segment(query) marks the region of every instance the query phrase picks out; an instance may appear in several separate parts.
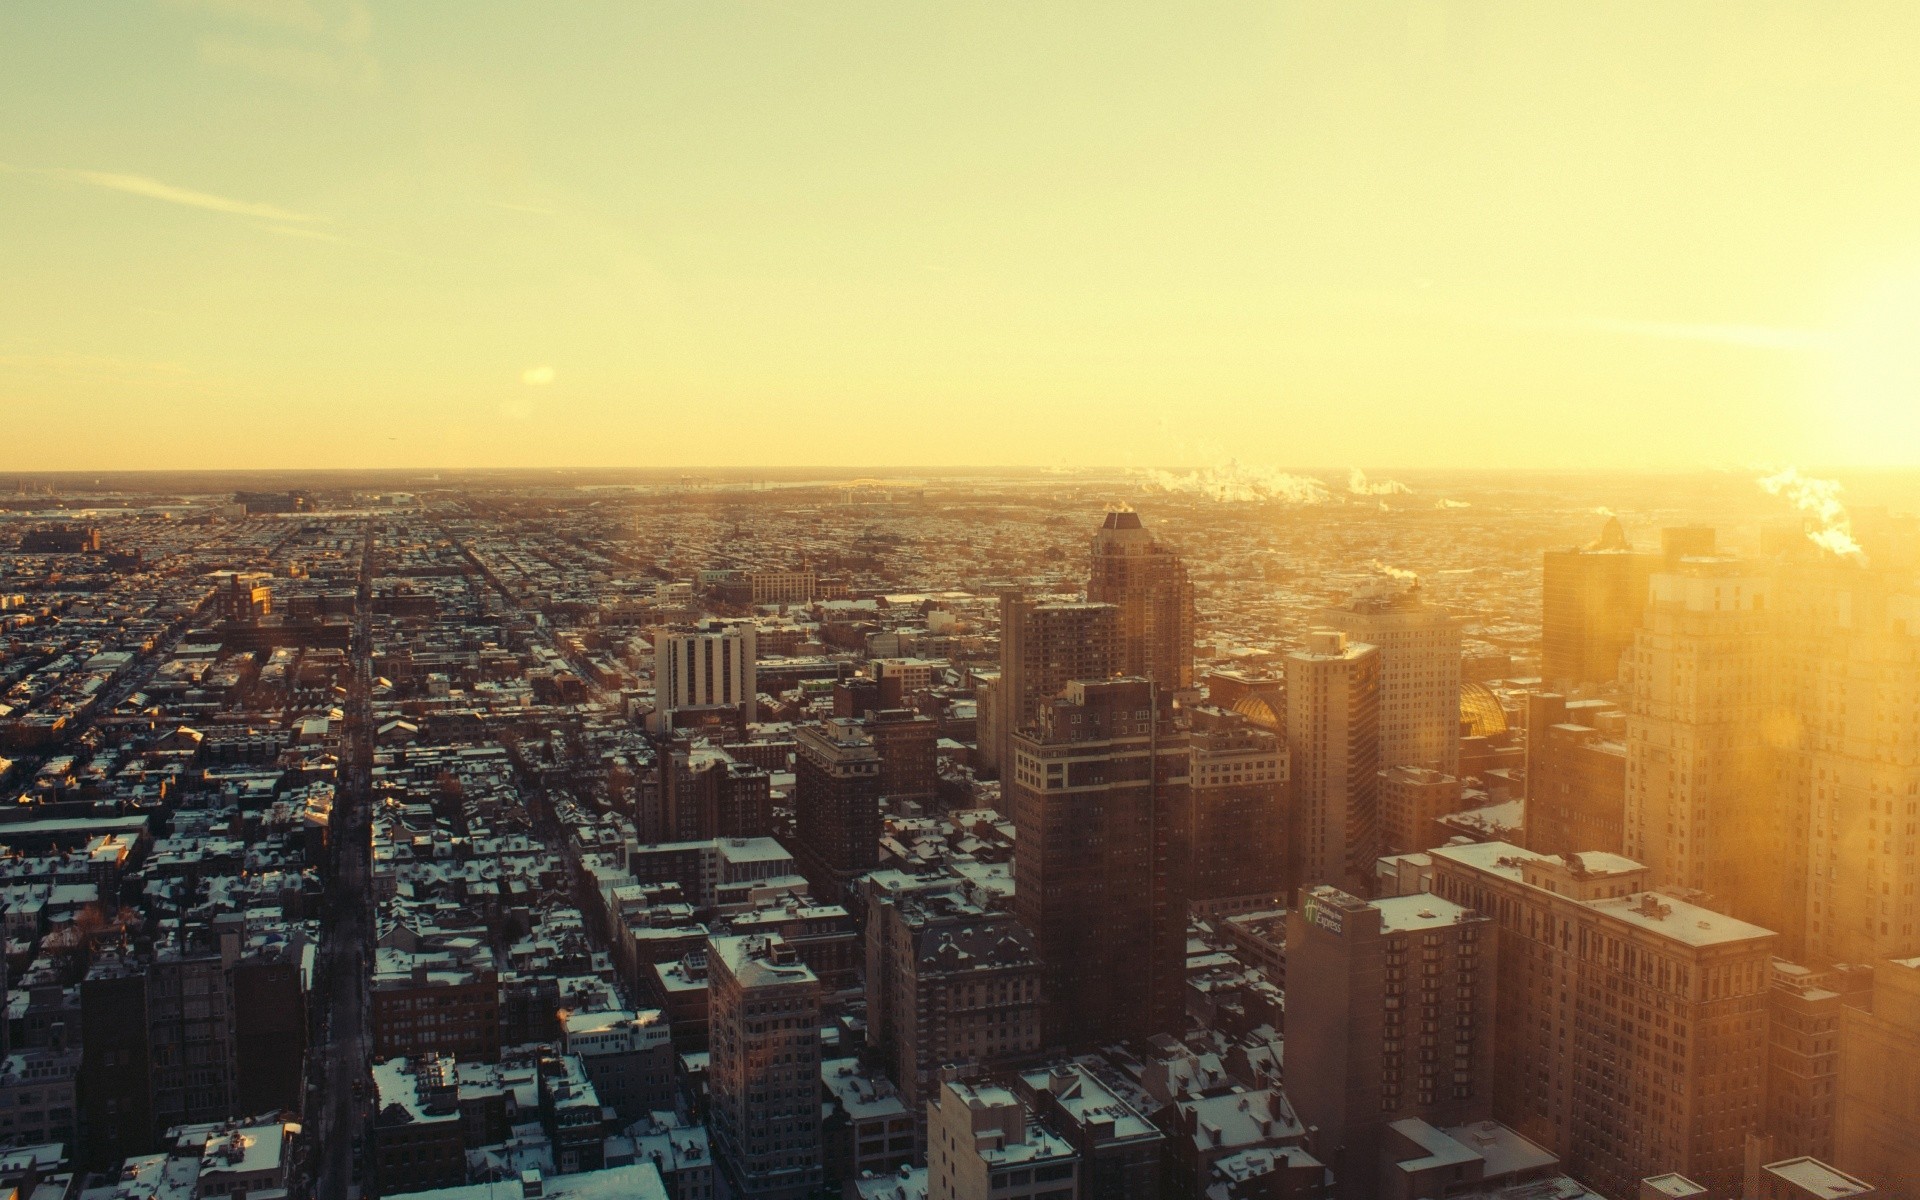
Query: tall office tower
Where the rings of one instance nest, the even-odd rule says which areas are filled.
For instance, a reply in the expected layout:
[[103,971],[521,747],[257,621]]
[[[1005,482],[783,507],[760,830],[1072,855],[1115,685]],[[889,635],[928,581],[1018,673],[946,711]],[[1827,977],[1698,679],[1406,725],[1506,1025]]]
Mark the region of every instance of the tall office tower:
[[716,838],[764,837],[772,834],[770,775],[759,767],[736,760],[724,750],[704,743],[679,746],[662,755],[661,771],[665,817],[662,841],[701,841]]
[[1382,852],[1386,854],[1416,853],[1449,840],[1452,834],[1439,825],[1440,819],[1461,809],[1462,787],[1456,777],[1434,769],[1414,766],[1395,766],[1380,772],[1378,787]]
[[1317,629],[1309,631],[1304,648],[1286,655],[1288,749],[1295,796],[1290,833],[1290,890],[1333,882],[1356,891],[1364,890],[1379,852],[1378,809],[1378,744],[1379,656],[1373,646],[1351,642],[1337,630]]
[[1037,1053],[1041,1047],[1041,969],[1032,934],[1009,913],[984,909],[951,890],[876,896],[868,915],[866,980],[868,1044],[876,1050],[917,1121],[923,1119],[942,1066],[991,1066]]
[[717,1161],[732,1195],[760,1200],[796,1200],[813,1195],[822,1183],[819,1024],[819,980],[781,937],[756,935],[708,938],[710,1127]]
[[1011,764],[1011,740],[1015,734],[1031,724],[1044,704],[1060,694],[1070,681],[1107,679],[1119,673],[1119,608],[1109,603],[1039,602],[1012,592],[1001,597],[1001,672],[992,694],[994,744],[990,766],[1005,775]]
[[1834,1128],[1838,1097],[1841,1019],[1845,998],[1831,987],[1837,981],[1830,976],[1781,959],[1774,960],[1771,986],[1764,1128],[1769,1161],[1804,1155],[1830,1162],[1835,1160]]
[[183,942],[169,942],[158,947],[147,971],[146,996],[152,1094],[151,1109],[157,1132],[184,1124],[223,1120],[236,1115],[237,1083],[231,977],[220,952]]
[[1542,675],[1551,687],[1569,689],[1616,681],[1621,656],[1631,644],[1644,606],[1648,579],[1661,562],[1658,555],[1633,552],[1617,517],[1608,517],[1598,540],[1585,548],[1545,552],[1543,559]]
[[1150,679],[1167,692],[1193,687],[1195,593],[1181,558],[1156,540],[1132,510],[1109,511],[1092,539],[1088,601],[1111,603],[1119,607],[1120,673]]
[[1277,906],[1285,901],[1286,803],[1289,781],[1287,749],[1277,736],[1238,714],[1204,706],[1187,710],[1189,723],[1186,803],[1173,817],[1173,865],[1179,891],[1190,905],[1214,915]]
[[1920,953],[1920,738],[1920,594],[1896,574],[1835,561],[1784,564],[1775,580],[1775,678],[1779,707],[1768,716],[1767,741],[1785,746],[1783,776],[1791,828],[1806,839],[1804,924],[1807,955],[1815,960],[1861,962]]
[[1172,817],[1186,801],[1189,748],[1150,681],[1125,679],[1067,684],[1065,696],[1042,707],[1037,724],[1013,738],[1008,782],[1019,850],[1015,857],[1015,912],[1035,937],[1043,966],[1043,1039],[1049,1047],[1094,1045],[1177,1030],[1182,1024],[1186,906],[1170,869]]
[[1419,1119],[1444,1128],[1486,1118],[1492,1105],[1495,941],[1490,919],[1432,894],[1418,894],[1366,902],[1327,885],[1311,888],[1288,917],[1287,1090],[1302,1121],[1317,1130],[1310,1149],[1334,1170],[1343,1197],[1373,1196],[1382,1132],[1394,1120]]
[[82,1139],[76,1158],[83,1167],[107,1169],[131,1155],[149,1153],[158,1145],[151,1107],[149,1027],[146,1018],[146,975],[141,962],[117,950],[109,950],[94,962],[81,986],[82,1063],[78,1085]]
[[1379,663],[1379,751],[1381,767],[1419,766],[1457,775],[1459,758],[1462,619],[1424,603],[1419,584],[1384,579],[1352,595],[1345,605],[1321,611],[1319,625],[1345,633],[1351,642],[1375,646]]
[[685,725],[711,722],[743,725],[755,719],[757,697],[755,629],[751,622],[708,621],[698,625],[662,627],[654,632],[656,708],[650,720],[655,731],[664,732]]
[[237,1114],[260,1114],[284,1110],[301,1111],[308,1027],[308,993],[302,963],[302,938],[289,942],[279,940],[254,944],[232,966]]
[[1001,1086],[945,1082],[929,1103],[929,1144],[926,1195],[944,1200],[1074,1200],[1078,1195],[1078,1155],[1069,1144],[1034,1120],[1011,1090]]
[[[1528,697],[1525,837],[1529,848],[1543,854],[1566,854],[1582,848],[1621,853],[1625,846],[1627,744],[1584,723],[1579,714],[1588,705],[1570,704],[1558,693],[1540,693]],[[1615,712],[1609,724],[1623,723],[1624,716]]]
[[1870,1004],[1845,1006],[1842,1013],[1839,1099],[1835,1116],[1835,1164],[1881,1187],[1888,1196],[1904,1200],[1920,1199],[1920,1090],[1914,1087],[1914,1064],[1920,1061],[1920,959],[1882,959],[1874,963]]
[[1746,1136],[1761,1128],[1772,955],[1778,940],[1774,932],[1646,888],[1648,868],[1604,852],[1546,857],[1503,842],[1443,846],[1432,850],[1433,890],[1442,898],[1492,916],[1499,930],[1495,1020],[1493,1116],[1562,1157],[1569,1172],[1606,1196],[1632,1195],[1642,1178],[1677,1171],[1724,1197],[1739,1190]]
[[932,800],[938,791],[937,755],[938,722],[924,714],[902,708],[871,710],[867,723],[867,732],[880,758],[880,794],[889,800]]
[[814,892],[825,904],[845,901],[854,878],[879,864],[881,759],[863,723],[834,717],[824,723],[796,727],[795,845],[790,848]]
[[1650,602],[1629,659],[1631,700],[1627,724],[1625,854],[1651,868],[1657,886],[1703,891],[1716,908],[1771,928],[1792,927],[1801,901],[1782,890],[1781,868],[1797,845],[1776,802],[1781,795],[1763,733],[1767,713],[1768,581],[1732,560],[1695,559],[1650,577]]

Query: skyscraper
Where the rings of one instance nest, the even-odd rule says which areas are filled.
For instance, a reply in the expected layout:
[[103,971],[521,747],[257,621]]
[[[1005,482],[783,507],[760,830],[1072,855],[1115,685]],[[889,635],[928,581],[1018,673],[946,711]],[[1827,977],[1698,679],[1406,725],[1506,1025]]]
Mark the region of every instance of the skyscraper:
[[1543,563],[1542,675],[1549,685],[1564,690],[1616,682],[1622,656],[1633,642],[1647,599],[1647,582],[1654,572],[1685,557],[1709,556],[1714,552],[1714,531],[1703,527],[1663,529],[1660,553],[1633,551],[1617,518],[1609,516],[1597,541],[1585,548],[1545,552]]
[[[1069,681],[1107,679],[1119,673],[1119,607],[1106,603],[1040,602],[1012,592],[1001,597],[1001,673],[991,696],[993,745],[988,766],[1005,773],[1010,769],[1012,736],[1033,722],[1042,704],[1059,695]],[[981,750],[989,749],[983,738]]]
[[1322,627],[1343,631],[1350,641],[1375,647],[1379,658],[1379,751],[1381,767],[1407,766],[1426,767],[1454,775],[1458,771],[1459,747],[1462,621],[1444,610],[1425,605],[1418,581],[1383,580],[1353,594],[1344,605],[1323,610],[1318,619]]
[[1042,707],[1037,724],[1012,739],[1013,756],[1007,778],[1019,850],[1015,858],[1015,912],[1035,937],[1043,967],[1043,1037],[1049,1047],[1091,1045],[1178,1029],[1183,1008],[1185,905],[1169,862],[1174,814],[1187,800],[1188,747],[1150,681],[1136,679],[1068,683],[1065,695]]
[[755,629],[751,622],[708,621],[700,625],[666,627],[654,632],[654,679],[656,694],[652,728],[664,732],[683,724],[712,720],[741,725],[755,720],[757,698]]
[[819,980],[779,936],[709,937],[707,958],[710,975],[710,1120],[716,1158],[732,1195],[760,1200],[796,1200],[814,1194],[822,1180],[819,1024]]
[[1181,558],[1157,541],[1131,508],[1109,511],[1092,540],[1087,599],[1118,606],[1119,673],[1150,679],[1166,692],[1193,687],[1194,589]]
[[1647,888],[1648,870],[1632,860],[1601,853],[1546,857],[1500,841],[1433,849],[1433,889],[1441,898],[1492,916],[1499,930],[1493,1115],[1565,1159],[1568,1170],[1606,1196],[1630,1195],[1641,1178],[1676,1170],[1720,1195],[1738,1194],[1747,1135],[1761,1129],[1772,956],[1778,940],[1774,932]]
[[868,1038],[918,1120],[925,1119],[926,1103],[939,1087],[938,1069],[946,1065],[991,1065],[1036,1053],[1041,1047],[1041,971],[1032,935],[1010,913],[984,909],[950,889],[875,898],[868,916],[866,970]]
[[1763,735],[1767,706],[1768,580],[1734,560],[1693,559],[1650,577],[1650,601],[1630,656],[1631,705],[1627,721],[1625,854],[1649,866],[1658,887],[1695,889],[1711,896],[1716,908],[1775,929],[1795,921],[1800,900],[1781,887],[1781,870],[1797,847],[1776,804],[1780,795]]
[[1434,895],[1416,894],[1367,902],[1325,885],[1309,889],[1288,917],[1287,950],[1289,968],[1287,1090],[1302,1121],[1315,1128],[1314,1154],[1333,1167],[1343,1196],[1372,1196],[1381,1132],[1390,1122],[1414,1117],[1444,1127],[1481,1119],[1491,1111],[1495,942],[1490,918]]
[[1186,901],[1216,913],[1271,907],[1284,901],[1289,774],[1287,749],[1278,737],[1239,714],[1210,707],[1187,708],[1189,760],[1184,804],[1173,813],[1173,868]]
[[[1627,753],[1624,736],[1609,736],[1584,723],[1587,704],[1572,706],[1558,693],[1539,693],[1528,697],[1525,837],[1529,848],[1539,853],[1562,854],[1583,848],[1619,853],[1625,848]],[[1625,715],[1613,709],[1607,723],[1623,735]]]
[[1310,630],[1304,647],[1287,655],[1287,733],[1293,789],[1293,816],[1289,837],[1293,889],[1329,882],[1358,891],[1365,887],[1379,852],[1378,801],[1378,752],[1379,657],[1373,646],[1350,642],[1339,630]]
[[844,901],[853,878],[877,865],[881,826],[880,815],[881,758],[865,726],[858,721],[834,717],[823,723],[798,727],[795,731],[795,858],[817,897],[828,903]]
[[1775,703],[1767,714],[1766,741],[1782,749],[1783,820],[1807,845],[1807,857],[1784,865],[1805,870],[1802,888],[1790,877],[1782,890],[1805,896],[1804,926],[1807,955],[1816,960],[1856,962],[1908,957],[1920,950],[1920,720],[1920,594],[1896,572],[1832,559],[1783,564],[1774,581]]

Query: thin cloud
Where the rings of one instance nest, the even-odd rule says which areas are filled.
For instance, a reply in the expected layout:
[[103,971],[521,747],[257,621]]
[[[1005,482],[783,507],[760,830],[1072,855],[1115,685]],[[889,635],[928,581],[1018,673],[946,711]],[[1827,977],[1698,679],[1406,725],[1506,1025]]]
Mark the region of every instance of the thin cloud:
[[142,175],[124,173],[56,168],[48,169],[11,168],[0,165],[0,169],[12,170],[41,177],[78,183],[182,206],[285,224],[300,224],[323,221],[325,218],[286,209],[275,205],[246,201],[177,186]]
[[522,382],[529,386],[544,386],[553,383],[556,377],[555,369],[549,365],[541,365],[528,368],[522,374]]

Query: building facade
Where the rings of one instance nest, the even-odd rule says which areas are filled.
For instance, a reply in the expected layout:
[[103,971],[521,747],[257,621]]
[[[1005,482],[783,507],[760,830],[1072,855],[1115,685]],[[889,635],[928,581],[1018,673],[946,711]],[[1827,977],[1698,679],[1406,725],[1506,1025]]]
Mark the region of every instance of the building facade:
[[1317,1158],[1333,1167],[1343,1197],[1371,1196],[1384,1128],[1393,1121],[1416,1118],[1444,1128],[1484,1118],[1492,1108],[1496,944],[1491,919],[1435,895],[1413,895],[1366,902],[1324,884],[1307,891],[1288,919],[1287,956],[1289,963],[1287,1089],[1301,1120],[1316,1130],[1310,1147]]
[[1292,868],[1289,889],[1332,883],[1361,891],[1379,853],[1378,773],[1380,766],[1378,733],[1380,677],[1378,653],[1372,646],[1351,642],[1337,630],[1310,630],[1304,647],[1286,656],[1287,702],[1287,738],[1293,787],[1293,809],[1289,835]]
[[1147,532],[1138,513],[1125,509],[1108,512],[1092,540],[1087,600],[1117,606],[1119,673],[1150,679],[1165,691],[1192,688],[1195,626],[1194,589],[1181,558]]
[[1044,1040],[1049,1047],[1088,1045],[1179,1029],[1183,1007],[1186,900],[1169,860],[1175,815],[1187,804],[1189,749],[1150,682],[1138,679],[1068,683],[1065,696],[1042,707],[1037,725],[1014,738],[1007,780],[1019,851],[1015,858],[1015,912],[1035,937],[1043,966]]
[[778,936],[710,937],[707,954],[710,977],[709,1122],[717,1161],[731,1195],[756,1200],[796,1200],[813,1195],[823,1179],[819,1027],[819,980]]
[[1419,584],[1390,579],[1356,593],[1343,605],[1324,610],[1317,619],[1320,626],[1345,632],[1350,642],[1374,646],[1379,660],[1378,738],[1381,768],[1416,765],[1455,775],[1459,764],[1461,656],[1461,619],[1424,602]]

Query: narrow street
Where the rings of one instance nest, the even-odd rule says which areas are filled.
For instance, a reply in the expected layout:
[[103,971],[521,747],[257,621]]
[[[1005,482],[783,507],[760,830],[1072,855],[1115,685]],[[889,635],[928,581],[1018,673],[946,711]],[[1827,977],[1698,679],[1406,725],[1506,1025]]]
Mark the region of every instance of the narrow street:
[[371,661],[370,629],[374,542],[373,525],[368,525],[363,551],[351,648],[353,672],[348,692],[339,777],[332,816],[323,936],[316,989],[325,996],[323,1030],[316,1049],[311,1108],[315,1129],[315,1195],[318,1200],[346,1200],[361,1193],[364,1155],[357,1152],[370,1124],[370,999],[368,994],[374,926],[371,887],[371,775],[373,742],[370,713]]

